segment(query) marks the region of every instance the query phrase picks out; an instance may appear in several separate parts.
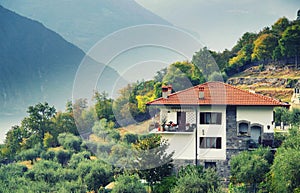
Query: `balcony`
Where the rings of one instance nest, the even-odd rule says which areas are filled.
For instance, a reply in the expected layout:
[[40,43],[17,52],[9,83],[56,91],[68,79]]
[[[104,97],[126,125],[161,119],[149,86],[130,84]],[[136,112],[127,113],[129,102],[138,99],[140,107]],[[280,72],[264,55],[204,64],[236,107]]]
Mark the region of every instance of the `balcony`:
[[187,123],[183,125],[184,124],[177,124],[170,121],[169,123],[161,124],[159,122],[151,123],[149,126],[149,132],[152,133],[174,133],[189,134],[193,133],[196,128],[196,124],[193,124]]

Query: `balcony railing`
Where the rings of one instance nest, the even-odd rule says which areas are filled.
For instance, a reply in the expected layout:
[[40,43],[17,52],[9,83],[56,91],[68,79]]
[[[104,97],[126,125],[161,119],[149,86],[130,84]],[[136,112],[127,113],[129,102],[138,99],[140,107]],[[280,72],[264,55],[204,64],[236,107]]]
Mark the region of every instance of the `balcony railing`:
[[149,132],[155,133],[156,132],[194,132],[194,131],[196,128],[196,124],[189,124],[191,123],[181,124],[171,123],[161,124],[157,122],[155,123],[151,123],[149,126]]

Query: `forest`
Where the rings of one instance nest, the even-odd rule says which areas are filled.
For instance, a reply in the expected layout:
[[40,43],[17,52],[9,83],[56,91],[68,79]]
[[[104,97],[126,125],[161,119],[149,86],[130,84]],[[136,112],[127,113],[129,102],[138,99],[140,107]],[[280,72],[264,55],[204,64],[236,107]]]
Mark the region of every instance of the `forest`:
[[[88,106],[87,99],[80,99],[74,102],[67,102],[65,111],[58,111],[46,102],[36,104],[28,107],[27,114],[23,119],[20,125],[15,125],[7,132],[4,144],[0,144],[0,192],[133,192],[174,192],[178,193],[193,192],[246,192],[250,190],[261,192],[300,192],[299,154],[300,144],[300,136],[299,129],[300,111],[296,109],[289,111],[279,108],[275,112],[277,123],[284,122],[292,125],[293,129],[285,133],[276,133],[278,148],[275,155],[268,148],[259,148],[253,151],[246,151],[233,158],[231,162],[231,177],[228,190],[214,169],[205,169],[200,166],[189,166],[179,169],[175,169],[172,160],[172,153],[167,153],[168,142],[161,139],[160,135],[146,134],[136,134],[121,131],[119,127],[141,122],[150,119],[156,110],[146,108],[146,103],[161,96],[161,86],[172,84],[174,92],[209,81],[216,81],[225,80],[229,77],[241,71],[245,66],[258,65],[262,68],[269,63],[276,65],[286,65],[291,57],[296,69],[298,65],[300,34],[300,21],[290,21],[286,18],[281,18],[270,27],[266,27],[258,33],[245,33],[233,48],[219,53],[204,47],[194,54],[192,61],[185,61],[175,62],[168,67],[157,72],[152,80],[142,80],[128,85],[119,91],[120,96],[115,99],[109,98],[107,93],[94,92],[94,106]],[[114,189],[104,188],[113,183]]]

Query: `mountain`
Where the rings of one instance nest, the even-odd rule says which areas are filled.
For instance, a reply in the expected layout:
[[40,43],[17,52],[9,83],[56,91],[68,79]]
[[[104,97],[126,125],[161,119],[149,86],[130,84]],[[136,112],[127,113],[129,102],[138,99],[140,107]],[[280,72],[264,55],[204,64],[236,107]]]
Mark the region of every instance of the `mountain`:
[[49,28],[60,34],[67,40],[78,46],[85,51],[89,50],[97,42],[109,34],[126,27],[144,24],[158,24],[171,25],[171,24],[141,6],[133,0],[84,0],[86,1],[78,0],[54,0],[50,1],[30,0],[22,1],[24,0],[0,0],[1,5],[24,16],[41,22]]
[[[48,29],[40,23],[19,15],[0,6],[0,91],[0,129],[8,126],[3,124],[8,121],[17,120],[25,114],[29,105],[33,105],[37,103],[46,101],[55,106],[59,109],[63,109],[66,102],[72,98],[72,89],[75,76],[78,67],[85,55],[83,51],[77,47],[63,39],[60,35]],[[111,82],[119,77],[118,73],[110,68],[105,68],[105,72],[102,80],[106,82],[107,86]],[[94,60],[87,58],[87,66],[96,66],[103,69],[105,65],[97,64]],[[0,130],[0,137],[4,132]],[[15,122],[11,123],[9,124],[17,124]]]

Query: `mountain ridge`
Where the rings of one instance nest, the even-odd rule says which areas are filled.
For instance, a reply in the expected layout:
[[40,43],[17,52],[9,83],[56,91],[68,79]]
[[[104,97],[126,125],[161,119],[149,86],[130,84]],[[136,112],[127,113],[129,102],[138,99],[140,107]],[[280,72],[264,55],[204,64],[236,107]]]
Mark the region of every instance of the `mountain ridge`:
[[[78,67],[85,56],[84,52],[76,46],[65,40],[57,33],[47,28],[39,22],[26,18],[0,6],[0,76],[0,116],[1,120],[0,125],[0,136],[4,135],[5,131],[9,128],[7,124],[16,124],[16,120],[20,121],[20,117],[24,117],[28,106],[41,102],[47,101],[50,105],[54,105],[59,110],[63,110],[67,100],[72,100],[72,94],[73,84]],[[108,67],[102,65],[101,68],[105,69],[103,80],[109,82],[119,77],[118,73],[114,70]],[[88,65],[101,65],[89,58]]]
[[33,0],[26,1],[26,2],[18,0],[10,1],[12,0],[0,0],[0,5],[1,5],[22,15],[41,22],[46,26],[60,34],[67,40],[78,46],[85,51],[88,51],[93,45],[106,36],[111,33],[126,27],[144,24],[155,24],[172,25],[169,22],[154,14],[133,0],[107,0],[93,1],[95,0],[81,1],[77,0],[73,1],[67,1],[55,0],[50,2]]

